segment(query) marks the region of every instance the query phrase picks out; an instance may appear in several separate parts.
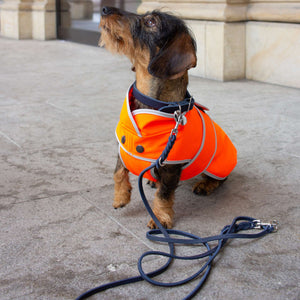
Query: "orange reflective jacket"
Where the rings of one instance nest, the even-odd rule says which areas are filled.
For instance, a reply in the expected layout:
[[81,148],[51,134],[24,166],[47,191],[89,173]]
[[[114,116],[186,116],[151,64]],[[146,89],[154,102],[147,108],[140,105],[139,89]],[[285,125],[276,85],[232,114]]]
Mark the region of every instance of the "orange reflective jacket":
[[[184,164],[181,175],[180,180],[187,180],[201,173],[204,173],[217,179],[223,179],[227,177],[234,168],[237,162],[237,152],[233,144],[225,133],[206,113],[199,109],[195,106],[185,114],[187,121],[186,125],[179,125],[177,137],[175,143],[168,156],[165,164]],[[164,150],[169,138],[170,134],[176,123],[173,114],[158,111],[150,109],[140,109],[131,111],[130,104],[133,98],[131,87],[123,104],[120,116],[120,120],[116,129],[116,136],[119,143],[119,147],[120,157],[125,167],[132,173],[136,175],[156,161]],[[150,180],[157,181],[149,170],[144,176]]]

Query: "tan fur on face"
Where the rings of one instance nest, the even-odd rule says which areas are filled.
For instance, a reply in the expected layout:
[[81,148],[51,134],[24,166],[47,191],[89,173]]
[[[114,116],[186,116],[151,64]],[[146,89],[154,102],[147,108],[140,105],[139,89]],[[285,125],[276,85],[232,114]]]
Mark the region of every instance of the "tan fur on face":
[[143,93],[147,94],[151,87],[149,83],[152,76],[149,73],[147,69],[149,64],[150,56],[149,50],[144,47],[143,49],[140,44],[134,44],[131,34],[130,30],[130,26],[127,22],[122,23],[120,19],[123,17],[116,15],[108,17],[101,17],[100,27],[102,28],[100,41],[99,42],[99,46],[104,47],[108,50],[113,53],[125,55],[129,58],[132,64],[132,69],[136,71],[137,77],[137,88]]
[[110,52],[115,53],[124,54],[129,57],[132,57],[132,53],[134,49],[133,41],[131,37],[129,24],[120,20],[121,16],[117,15],[113,15],[108,18],[106,17],[102,17],[100,23],[100,27],[102,28],[100,41],[99,42],[99,46],[105,46]]
[[125,22],[122,23],[120,18],[123,17],[116,15],[108,17],[102,17],[99,27],[102,27],[101,36],[99,42],[99,46],[104,47],[108,50],[113,53],[121,54],[127,56],[133,64],[134,68],[136,63],[138,57],[138,64],[142,65],[147,68],[149,61],[150,56],[149,51],[144,51],[147,49],[142,49],[140,45],[134,43],[131,35],[129,23]]

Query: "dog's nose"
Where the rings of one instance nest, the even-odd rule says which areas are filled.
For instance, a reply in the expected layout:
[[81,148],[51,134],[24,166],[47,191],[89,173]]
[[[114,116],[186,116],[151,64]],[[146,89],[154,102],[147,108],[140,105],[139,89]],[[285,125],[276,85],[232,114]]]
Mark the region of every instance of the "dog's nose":
[[104,7],[103,6],[101,15],[104,16],[108,15],[113,14],[114,10],[114,8],[112,7]]

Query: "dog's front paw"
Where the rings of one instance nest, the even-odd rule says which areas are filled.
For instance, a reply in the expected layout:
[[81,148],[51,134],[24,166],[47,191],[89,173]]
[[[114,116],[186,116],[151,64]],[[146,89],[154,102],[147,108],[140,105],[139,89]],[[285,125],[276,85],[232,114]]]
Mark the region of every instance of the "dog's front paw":
[[119,199],[117,202],[114,198],[113,206],[115,209],[124,207],[125,205],[126,207],[126,203],[127,204],[131,201],[124,201],[123,198],[120,202]]
[[131,198],[131,190],[130,188],[127,192],[119,193],[121,192],[115,193],[114,201],[113,202],[113,206],[115,209],[123,207],[129,203]]
[[[155,213],[155,214],[159,221],[161,223],[163,227],[167,229],[171,229],[173,226],[173,220],[172,216],[167,213],[163,213],[161,212],[159,213]],[[152,218],[148,223],[147,226],[151,229],[157,229],[158,227]]]
[[[157,229],[158,227],[154,221],[153,220],[152,218],[148,223],[147,226],[148,227],[151,229]],[[171,229],[173,226],[172,222],[161,222],[161,224],[162,224],[164,228],[169,229]]]

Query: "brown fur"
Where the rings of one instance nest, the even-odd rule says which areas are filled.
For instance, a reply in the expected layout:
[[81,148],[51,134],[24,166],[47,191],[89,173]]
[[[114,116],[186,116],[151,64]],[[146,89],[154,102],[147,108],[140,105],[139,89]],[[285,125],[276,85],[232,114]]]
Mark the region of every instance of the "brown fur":
[[[109,51],[127,56],[132,64],[132,70],[136,72],[136,81],[137,89],[144,94],[162,101],[180,101],[184,99],[187,90],[188,80],[188,69],[196,66],[196,47],[192,37],[182,20],[170,15],[155,11],[144,15],[138,15],[126,12],[114,8],[104,7],[100,24],[101,34],[100,45],[106,47]],[[175,193],[180,177],[182,165],[167,165],[155,171],[158,179],[157,188],[153,204],[153,211],[164,227],[169,228],[173,227],[173,218],[174,214],[173,207]],[[123,207],[130,202],[131,190],[131,185],[129,181],[129,172],[122,164],[119,157],[114,175],[115,187],[115,192],[113,206],[115,208]],[[206,177],[192,188],[194,193],[208,195],[220,185],[221,181]],[[135,109],[146,107],[135,99]],[[155,222],[151,220],[147,225],[151,228],[157,228]]]
[[118,158],[118,163],[117,161],[116,169],[114,175],[115,188],[114,191],[114,198],[113,207],[116,209],[124,206],[130,202],[131,196],[131,192],[132,188],[129,179],[129,172],[122,164],[120,158]]

